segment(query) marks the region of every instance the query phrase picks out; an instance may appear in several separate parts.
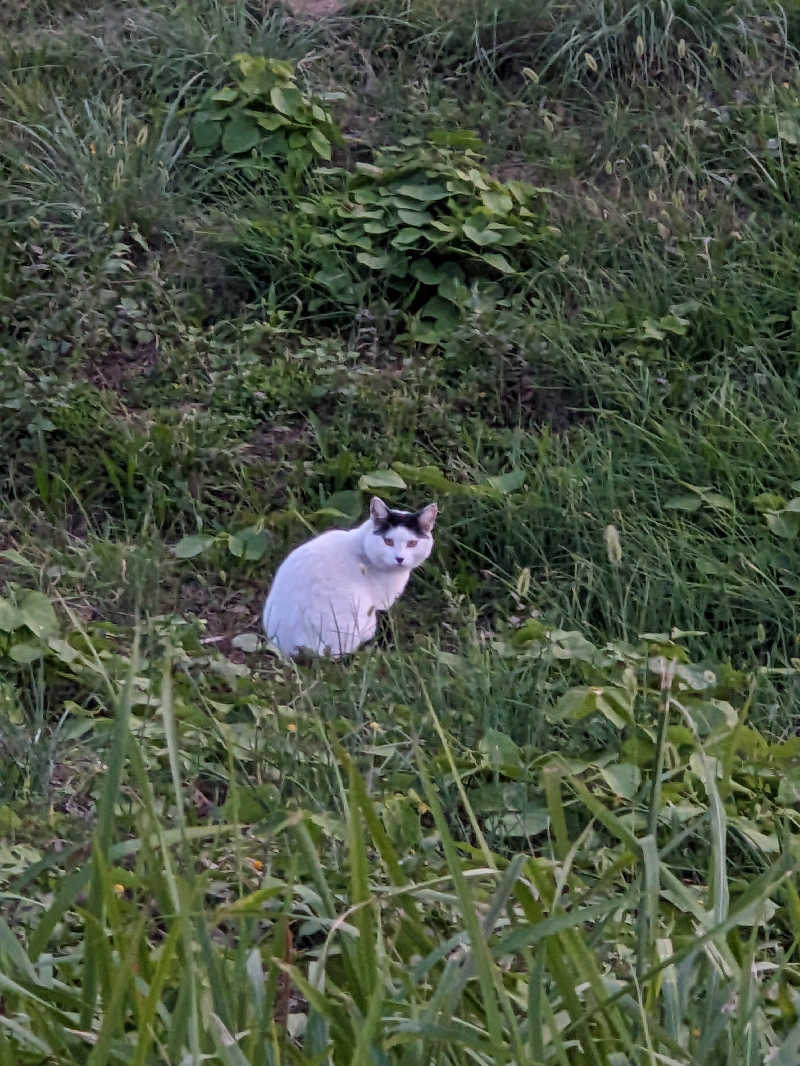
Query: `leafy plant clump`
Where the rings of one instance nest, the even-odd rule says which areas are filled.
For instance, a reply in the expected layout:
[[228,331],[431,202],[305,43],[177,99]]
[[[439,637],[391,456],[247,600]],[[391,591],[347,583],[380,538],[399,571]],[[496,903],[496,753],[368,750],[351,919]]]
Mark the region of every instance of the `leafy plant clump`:
[[[493,178],[473,148],[460,149],[407,138],[398,146],[381,148],[374,163],[357,163],[355,174],[333,167],[318,172],[322,178],[339,178],[339,188],[309,196],[296,205],[305,217],[306,240],[293,242],[310,249],[308,269],[316,290],[309,300],[309,310],[340,310],[372,305],[380,301],[406,314],[411,337],[425,343],[439,343],[463,318],[465,311],[487,309],[507,300],[512,286],[534,261],[534,250],[552,234],[533,188],[520,181],[501,182]],[[275,238],[277,221],[271,216],[248,221],[245,242],[255,256]]]
[[232,84],[208,92],[202,99],[192,121],[191,131],[195,152],[204,157],[221,151],[227,156],[247,156],[260,160],[283,160],[291,172],[302,172],[317,159],[331,160],[332,144],[341,142],[341,135],[334,121],[319,99],[298,88],[293,64],[285,61],[240,53],[233,58],[239,72]]

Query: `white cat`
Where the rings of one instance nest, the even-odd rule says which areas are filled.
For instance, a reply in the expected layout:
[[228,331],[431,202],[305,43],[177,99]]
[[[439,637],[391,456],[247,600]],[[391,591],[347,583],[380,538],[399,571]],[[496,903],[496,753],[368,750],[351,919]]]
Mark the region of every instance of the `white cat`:
[[412,570],[427,559],[433,547],[432,531],[437,515],[437,505],[433,503],[413,513],[391,509],[377,497],[373,497],[370,506],[370,518],[351,530],[330,530],[299,546],[288,555],[277,570],[263,610],[263,626],[269,640],[285,655],[294,656],[303,650],[334,657],[351,653],[376,634],[376,612],[387,610],[403,592]]

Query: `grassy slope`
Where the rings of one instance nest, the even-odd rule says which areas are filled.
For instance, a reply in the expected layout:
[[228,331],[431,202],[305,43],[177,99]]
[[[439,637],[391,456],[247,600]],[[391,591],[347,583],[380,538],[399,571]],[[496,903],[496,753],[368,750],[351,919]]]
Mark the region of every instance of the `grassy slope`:
[[[580,4],[571,13],[514,2],[365,6],[321,24],[237,4],[150,4],[126,10],[43,3],[8,10],[0,105],[1,579],[24,614],[23,589],[39,588],[56,604],[62,636],[45,658],[1,646],[0,891],[8,891],[14,933],[0,925],[0,956],[18,983],[0,1037],[0,1062],[83,1062],[95,1037],[92,1061],[178,1062],[183,1048],[217,1062],[282,1062],[285,1012],[306,1032],[291,1061],[314,1062],[331,1039],[333,1062],[654,1062],[654,1048],[680,1062],[760,1063],[772,1047],[794,1062],[798,899],[773,864],[793,829],[798,547],[764,520],[800,484],[796,269],[798,232],[797,17],[757,3],[735,14],[723,5]],[[477,130],[495,174],[536,184],[556,232],[538,271],[520,280],[509,307],[468,315],[437,349],[393,339],[390,312],[333,319],[293,299],[308,281],[308,259],[281,233],[260,268],[231,221],[238,213],[293,211],[294,195],[281,180],[245,181],[229,167],[191,156],[185,110],[204,88],[220,84],[238,50],[298,60],[312,89],[342,91],[336,116],[349,136],[338,161],[350,166],[380,145],[444,128]],[[323,506],[356,507],[359,476],[398,463],[437,467],[459,487],[522,469],[525,486],[501,497],[445,492],[434,558],[414,578],[381,643],[346,666],[320,663],[295,671],[230,643],[254,627],[272,568]],[[657,729],[670,685],[648,671],[638,636],[676,628],[689,655],[718,674],[711,705],[694,674],[668,736]],[[184,534],[232,534],[262,520],[269,534],[265,556],[249,562],[219,543],[193,560],[178,560],[171,549]],[[487,930],[530,929],[549,914],[563,923],[496,950],[509,967],[491,965],[469,920],[473,891]],[[545,716],[568,687],[612,685],[611,703],[566,723]],[[608,657],[522,624],[529,618],[618,649]],[[331,918],[351,905],[386,898],[354,912],[359,938],[327,939]],[[638,677],[638,734],[615,702]],[[391,499],[421,504],[431,492],[415,476]],[[155,826],[191,833],[173,852],[151,835]],[[328,983],[315,992],[302,983],[319,955]],[[86,862],[87,817],[100,826],[100,852]],[[265,890],[235,919],[223,908],[257,888]],[[746,918],[749,902],[765,902],[772,930]],[[437,884],[394,899],[388,892],[404,880]],[[271,959],[297,959],[291,991]],[[622,559],[609,559],[604,529],[618,528]],[[714,925],[716,952],[697,951],[694,937]],[[685,952],[662,978],[647,972],[674,951]],[[441,798],[425,790],[419,741]],[[136,1000],[132,959],[152,997]],[[55,991],[48,983],[45,947],[57,957]],[[299,806],[313,815],[299,827],[282,816]],[[544,859],[507,866],[517,848]],[[144,843],[126,858],[118,843],[133,836]],[[137,745],[121,749],[128,714]],[[468,938],[473,954],[442,959]]]

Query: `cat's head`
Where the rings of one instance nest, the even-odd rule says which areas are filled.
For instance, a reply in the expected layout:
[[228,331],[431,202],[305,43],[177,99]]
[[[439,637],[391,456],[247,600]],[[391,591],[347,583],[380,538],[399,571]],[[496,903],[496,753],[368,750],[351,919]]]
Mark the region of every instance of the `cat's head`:
[[373,497],[370,506],[370,517],[365,527],[364,551],[371,564],[379,569],[390,570],[402,569],[410,570],[424,562],[430,554],[433,546],[432,533],[437,514],[437,505],[432,503],[417,511],[412,512],[390,509],[379,497]]

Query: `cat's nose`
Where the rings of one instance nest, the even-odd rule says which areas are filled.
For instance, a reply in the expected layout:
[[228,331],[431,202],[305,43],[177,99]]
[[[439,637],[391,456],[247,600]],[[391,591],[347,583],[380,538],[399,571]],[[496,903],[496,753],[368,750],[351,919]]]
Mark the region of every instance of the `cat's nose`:
[[404,560],[404,556],[396,556],[396,560],[399,566],[402,564]]

